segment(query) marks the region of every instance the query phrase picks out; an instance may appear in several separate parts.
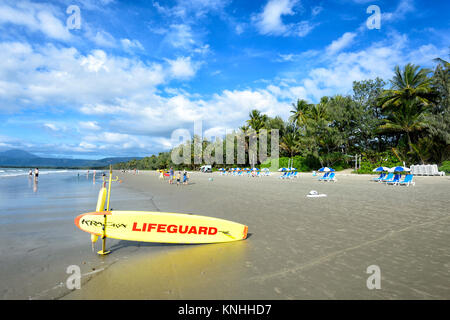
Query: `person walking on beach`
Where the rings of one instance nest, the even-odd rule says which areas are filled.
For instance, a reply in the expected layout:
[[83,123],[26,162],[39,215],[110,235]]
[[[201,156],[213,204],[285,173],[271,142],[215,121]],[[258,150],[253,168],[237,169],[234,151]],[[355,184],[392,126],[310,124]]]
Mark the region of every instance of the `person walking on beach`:
[[180,185],[181,175],[181,171],[179,171],[177,177],[177,186]]
[[187,183],[187,174],[186,170],[184,170],[183,175],[183,184],[186,185]]
[[159,178],[160,180],[164,180],[164,171],[163,170],[159,170],[160,172]]
[[169,173],[170,177],[169,178],[169,184],[173,184],[174,174],[173,168],[171,166]]

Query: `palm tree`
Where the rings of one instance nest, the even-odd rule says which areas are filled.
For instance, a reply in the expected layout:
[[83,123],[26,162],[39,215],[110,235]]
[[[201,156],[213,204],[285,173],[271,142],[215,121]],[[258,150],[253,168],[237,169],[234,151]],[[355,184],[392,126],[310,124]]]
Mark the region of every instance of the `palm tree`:
[[292,157],[299,152],[299,144],[297,130],[294,124],[293,125],[289,125],[287,128],[287,132],[285,133],[281,139],[280,144],[280,148],[288,153],[290,157]]
[[406,135],[410,153],[414,151],[412,140],[412,134],[413,134],[426,128],[427,124],[424,113],[426,106],[414,100],[409,100],[403,102],[398,109],[391,111],[387,119],[384,120],[384,124],[379,127],[379,131],[383,133],[401,133]]
[[260,112],[259,110],[253,109],[249,114],[250,119],[248,121],[247,119],[247,123],[257,134],[261,129],[265,128],[268,117]]
[[322,97],[319,103],[311,106],[313,107],[309,110],[308,117],[316,122],[321,122],[327,119],[327,112],[328,106],[327,106],[330,100],[328,97]]
[[379,104],[382,109],[391,108],[389,109],[396,108],[408,101],[416,100],[418,102],[427,106],[435,101],[436,96],[434,92],[431,88],[431,79],[428,75],[431,71],[428,69],[420,69],[420,67],[412,64],[407,64],[402,71],[397,65],[395,68],[395,75],[391,81],[392,87],[390,90],[386,90],[380,99]]
[[378,131],[382,133],[397,133],[406,135],[409,152],[414,155],[415,146],[413,142],[413,138],[414,134],[421,131],[426,128],[427,124],[425,115],[428,110],[436,101],[437,96],[436,92],[432,87],[432,78],[427,75],[431,72],[429,69],[422,69],[418,66],[411,64],[407,64],[401,71],[398,65],[395,69],[395,74],[391,82],[392,86],[390,90],[386,90],[381,96],[379,101],[379,105],[387,116],[382,125],[380,126]]
[[289,112],[292,113],[291,118],[290,116],[290,121],[298,126],[302,126],[306,123],[307,115],[313,106],[313,105],[308,103],[307,101],[302,99],[298,99],[296,103],[292,103],[293,108],[294,109]]

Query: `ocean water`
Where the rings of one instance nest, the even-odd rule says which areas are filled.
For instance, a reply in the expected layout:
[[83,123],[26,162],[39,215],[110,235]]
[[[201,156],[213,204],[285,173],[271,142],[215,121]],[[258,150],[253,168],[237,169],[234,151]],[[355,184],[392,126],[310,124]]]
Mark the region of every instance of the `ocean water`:
[[[59,288],[58,284],[63,283],[67,277],[66,270],[67,266],[74,264],[82,267],[84,272],[88,272],[88,266],[97,268],[96,263],[100,263],[96,254],[92,251],[89,234],[78,229],[74,223],[74,218],[80,214],[95,211],[99,189],[103,186],[102,171],[97,170],[95,181],[92,169],[88,176],[86,170],[68,170],[42,169],[36,182],[33,176],[28,176],[29,169],[5,168],[0,168],[0,255],[2,263],[0,263],[0,299],[10,298],[21,299],[47,297],[55,294],[51,288]],[[119,198],[126,199],[130,196],[124,191],[118,191],[119,184],[115,182],[112,187],[112,194]],[[108,245],[113,243],[109,240]]]
[[[9,177],[22,176],[26,176],[30,173],[29,172],[30,169],[22,168],[1,168],[0,166],[0,178]],[[56,169],[39,169],[39,174],[42,175],[53,174],[68,173],[70,172],[83,174],[86,173],[86,170],[76,170]],[[34,175],[34,168],[32,168],[32,171]]]
[[88,176],[86,170],[68,170],[46,169],[39,170],[39,176],[37,180],[32,176],[28,175],[29,169],[11,168],[0,168],[0,224],[13,223],[28,222],[32,220],[73,218],[73,214],[85,210],[95,210],[96,201],[98,193],[103,183],[101,170],[96,172],[96,177],[94,180],[92,170]]

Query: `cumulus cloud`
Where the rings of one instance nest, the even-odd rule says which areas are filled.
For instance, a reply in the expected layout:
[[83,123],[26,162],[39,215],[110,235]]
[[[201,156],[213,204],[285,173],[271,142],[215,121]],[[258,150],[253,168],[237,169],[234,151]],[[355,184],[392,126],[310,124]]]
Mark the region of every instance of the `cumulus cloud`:
[[72,37],[65,24],[65,20],[63,23],[57,16],[58,12],[53,6],[47,4],[33,3],[26,1],[4,1],[0,6],[0,25],[11,24],[21,26],[32,32],[39,32],[51,39],[65,41],[70,40]]
[[300,0],[269,0],[259,14],[252,16],[252,21],[260,33],[264,35],[285,36],[289,36],[293,35],[303,37],[310,33],[315,26],[310,22],[305,20],[298,23],[291,23],[287,24],[283,22],[282,16],[291,16],[296,14],[295,9],[300,4]]
[[11,63],[0,65],[0,92],[6,93],[0,96],[1,109],[28,107],[26,101],[31,101],[35,107],[53,104],[57,101],[61,104],[77,108],[81,105],[110,103],[115,99],[141,94],[144,91],[154,91],[156,86],[166,81],[166,72],[161,64],[153,63],[148,64],[136,59],[109,55],[102,50],[94,50],[84,56],[76,48],[57,48],[51,45],[32,47],[29,43],[11,42],[2,42],[0,46],[0,59],[7,60]]
[[121,39],[121,43],[124,49],[129,52],[132,52],[136,50],[144,50],[144,48],[141,43],[137,40],[132,40],[125,38],[123,39]]
[[327,46],[326,50],[328,54],[334,54],[349,46],[353,41],[357,34],[353,32],[345,32],[341,37],[336,40],[335,40],[328,46]]
[[186,79],[190,78],[194,76],[196,72],[197,66],[196,64],[193,64],[190,57],[178,57],[178,58],[174,60],[166,59],[170,67],[169,70],[170,70],[170,74],[173,78],[182,79]]

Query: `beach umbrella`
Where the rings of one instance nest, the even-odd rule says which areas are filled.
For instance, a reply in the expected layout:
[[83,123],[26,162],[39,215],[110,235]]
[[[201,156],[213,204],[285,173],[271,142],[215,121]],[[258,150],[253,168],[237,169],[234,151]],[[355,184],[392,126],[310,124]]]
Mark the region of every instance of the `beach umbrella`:
[[380,172],[389,171],[389,168],[387,167],[379,167],[374,169],[373,168],[373,172]]
[[328,172],[335,171],[334,169],[327,167],[323,167],[318,170],[320,172]]
[[252,168],[253,171],[258,171],[260,169],[256,168]]
[[409,168],[401,166],[395,166],[397,167],[393,167],[388,170],[388,172],[409,172],[410,170]]

